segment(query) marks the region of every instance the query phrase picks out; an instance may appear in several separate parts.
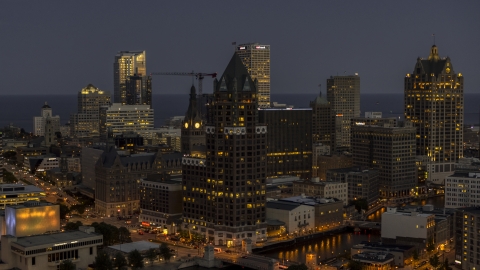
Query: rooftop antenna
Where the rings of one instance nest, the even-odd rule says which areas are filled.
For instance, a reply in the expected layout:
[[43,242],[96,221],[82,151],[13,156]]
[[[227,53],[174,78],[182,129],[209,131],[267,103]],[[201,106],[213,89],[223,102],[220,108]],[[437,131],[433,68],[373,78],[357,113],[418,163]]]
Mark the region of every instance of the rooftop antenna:
[[432,34],[433,38],[433,43],[435,46],[435,34]]
[[235,52],[236,42],[232,42],[232,46],[233,46]]
[[318,85],[320,89],[320,96],[321,98],[322,94],[321,84]]

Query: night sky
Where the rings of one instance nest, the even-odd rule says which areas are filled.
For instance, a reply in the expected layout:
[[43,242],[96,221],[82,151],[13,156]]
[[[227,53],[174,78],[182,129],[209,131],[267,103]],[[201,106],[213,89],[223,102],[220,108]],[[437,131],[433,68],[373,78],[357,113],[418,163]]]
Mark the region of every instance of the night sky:
[[[440,57],[451,57],[455,73],[461,72],[465,78],[465,93],[478,92],[480,83],[480,1],[232,1],[13,1],[5,0],[0,2],[0,95],[22,94],[75,94],[89,83],[113,93],[113,62],[116,52],[122,50],[147,50],[147,72],[189,71],[222,73],[234,51],[232,43],[258,42],[271,45],[271,93],[318,93],[320,83],[324,90],[328,76],[360,73],[362,93],[403,93],[403,76],[413,71],[417,57],[427,57],[435,35]],[[189,77],[157,76],[153,80],[153,94],[187,93],[192,82]],[[205,79],[204,92],[211,92],[212,84],[210,79]]]

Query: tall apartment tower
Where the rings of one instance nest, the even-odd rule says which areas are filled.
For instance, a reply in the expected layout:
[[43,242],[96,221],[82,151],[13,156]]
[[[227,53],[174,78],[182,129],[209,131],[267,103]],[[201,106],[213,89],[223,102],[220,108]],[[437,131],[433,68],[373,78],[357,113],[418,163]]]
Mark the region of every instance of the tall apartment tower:
[[104,106],[109,106],[111,101],[111,96],[110,92],[101,90],[93,85],[89,84],[78,92],[77,107],[77,113],[70,116],[70,136],[84,137],[85,136],[98,135],[100,131],[100,108]]
[[247,44],[242,44],[236,47],[236,52],[240,58],[247,69],[249,74],[253,80],[258,80],[258,107],[270,107],[270,45],[264,45],[257,43],[249,43]]
[[128,79],[132,76],[146,76],[146,51],[119,51],[115,56],[114,65],[114,103],[127,104],[127,92],[126,83]]
[[53,116],[53,112],[51,107],[45,102],[41,109],[41,115],[39,116],[35,116],[33,120],[34,124],[33,128],[34,132],[34,135],[40,136],[44,136],[45,134],[45,122],[48,115],[51,119],[52,123],[53,132],[60,132],[60,116],[56,115],[57,116]]
[[126,84],[126,105],[148,105],[152,106],[152,83],[151,76],[141,76],[136,75],[128,77]]
[[314,143],[320,143],[324,145],[330,146],[330,149],[333,150],[333,144],[335,140],[335,116],[332,111],[330,104],[324,96],[323,97],[321,92],[320,94],[315,100],[310,102],[310,106],[312,109],[312,137]]
[[211,107],[212,111],[213,121],[207,123],[205,128],[206,138],[206,158],[190,157],[184,157],[182,163],[184,199],[183,204],[185,226],[194,231],[204,235],[216,245],[240,246],[243,239],[250,238],[254,244],[266,240],[266,214],[265,210],[266,196],[266,138],[267,127],[258,121],[258,98],[257,81],[252,79],[239,56],[235,53],[220,79],[214,81],[214,99]]
[[360,124],[352,126],[352,149],[353,161],[355,165],[365,167],[377,169],[379,173],[380,196],[383,198],[391,198],[399,202],[409,196],[411,191],[416,185],[416,169],[414,149],[415,147],[415,128],[411,122],[406,122],[401,126],[391,126],[390,124],[376,125],[362,125]]
[[192,85],[190,92],[189,106],[183,122],[182,121],[181,134],[181,141],[182,153],[189,155],[193,155],[196,150],[197,146],[205,146],[205,124],[203,121],[202,116],[198,108],[197,101],[196,88]]
[[351,136],[350,122],[351,118],[358,117],[360,116],[360,78],[357,74],[352,76],[331,76],[327,81],[327,99],[331,106],[332,112],[335,116],[335,142],[333,148],[336,149],[349,149]]
[[463,132],[464,110],[463,83],[464,79],[461,73],[455,73],[449,57],[439,58],[437,46],[432,45],[428,59],[418,58],[413,73],[406,75],[405,80],[404,104],[405,108],[405,119],[412,121],[417,129],[417,144],[416,151],[417,155],[427,156],[431,162],[427,166],[430,181],[440,181],[454,170],[454,165],[463,155]]

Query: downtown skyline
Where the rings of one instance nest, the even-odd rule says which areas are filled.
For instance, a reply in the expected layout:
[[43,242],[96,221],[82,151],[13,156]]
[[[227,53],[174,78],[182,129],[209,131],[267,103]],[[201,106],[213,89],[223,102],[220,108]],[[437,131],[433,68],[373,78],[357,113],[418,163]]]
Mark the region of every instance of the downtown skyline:
[[[0,50],[12,52],[3,56],[0,77],[5,82],[0,91],[0,95],[57,94],[74,94],[89,83],[113,93],[112,69],[115,55],[120,50],[146,50],[148,57],[147,72],[221,72],[234,49],[232,43],[258,42],[271,45],[271,93],[318,93],[320,83],[324,93],[328,76],[359,73],[362,79],[362,93],[401,93],[403,89],[403,76],[413,71],[412,58],[427,57],[434,33],[440,56],[455,59],[456,69],[468,78],[465,84],[465,93],[477,92],[473,86],[480,84],[480,80],[474,74],[480,55],[475,45],[480,41],[480,34],[476,30],[480,23],[474,13],[480,6],[477,2],[450,6],[446,1],[412,4],[401,2],[378,5],[351,1],[294,5],[282,0],[273,6],[267,2],[241,5],[219,2],[204,4],[188,1],[181,3],[150,3],[143,8],[133,9],[121,9],[122,4],[85,2],[71,5],[60,2],[49,5],[8,2],[0,12],[0,31],[9,38],[0,44]],[[172,76],[162,76],[153,78],[153,94],[188,93],[191,79]],[[114,19],[132,17],[135,23],[126,26]],[[204,80],[204,93],[212,92],[212,80]],[[56,77],[56,84],[51,83],[51,73]]]

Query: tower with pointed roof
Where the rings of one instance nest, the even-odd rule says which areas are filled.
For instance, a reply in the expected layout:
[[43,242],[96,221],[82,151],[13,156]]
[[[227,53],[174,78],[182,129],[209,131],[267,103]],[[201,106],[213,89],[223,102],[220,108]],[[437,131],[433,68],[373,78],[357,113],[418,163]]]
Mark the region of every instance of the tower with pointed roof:
[[198,149],[194,149],[201,146],[205,146],[205,125],[202,119],[201,114],[198,109],[197,101],[197,97],[195,87],[192,85],[190,92],[189,106],[184,119],[182,123],[181,132],[181,141],[182,153],[189,155],[191,155]]
[[52,123],[52,127],[55,133],[56,132],[60,132],[60,116],[56,115],[55,117],[53,114],[52,108],[47,104],[49,103],[45,102],[41,109],[40,116],[35,116],[33,119],[33,129],[34,135],[40,136],[44,136],[45,134],[45,122],[48,115],[51,119]]
[[443,58],[439,57],[437,45],[433,45],[430,50],[430,55],[426,60],[418,57],[412,74],[407,74],[405,78],[404,105],[406,119],[412,121],[417,129],[416,155],[427,156],[430,161],[428,172],[429,172],[428,181],[439,183],[443,182],[444,177],[454,171],[454,165],[463,155],[463,130],[464,108],[463,85],[463,77],[461,73],[456,73],[449,57]]
[[250,239],[254,242],[260,242],[266,239],[266,214],[265,210],[266,196],[266,137],[267,127],[258,121],[258,99],[257,80],[253,80],[239,57],[235,52],[221,78],[214,81],[214,97],[211,105],[212,117],[205,126],[206,140],[206,147],[205,158],[191,157],[184,157],[182,162],[184,199],[184,222],[189,229],[204,235],[209,241],[217,245],[240,246],[243,239]]

